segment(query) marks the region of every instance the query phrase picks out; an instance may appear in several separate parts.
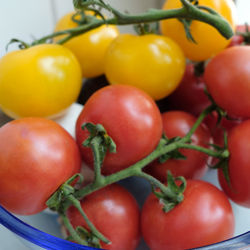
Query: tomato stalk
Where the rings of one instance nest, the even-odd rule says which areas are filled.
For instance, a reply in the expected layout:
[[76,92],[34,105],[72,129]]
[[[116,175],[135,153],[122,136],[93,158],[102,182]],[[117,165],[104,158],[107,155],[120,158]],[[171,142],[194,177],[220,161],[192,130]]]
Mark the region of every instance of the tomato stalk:
[[[67,35],[56,43],[62,44],[74,37],[96,28],[102,25],[112,24],[115,25],[127,25],[151,22],[156,22],[165,19],[175,18],[185,20],[197,20],[211,25],[217,29],[224,37],[228,39],[232,37],[234,33],[231,27],[225,18],[221,16],[218,13],[207,7],[201,6],[194,4],[187,0],[180,0],[183,6],[181,8],[168,10],[152,9],[140,14],[135,15],[131,15],[126,13],[122,13],[111,6],[106,4],[101,0],[75,0],[74,2],[75,8],[82,11],[89,10],[96,12],[96,14],[102,17],[102,20],[95,17],[90,17],[86,18],[87,22],[82,24],[75,28],[69,29],[62,31],[55,32],[33,42],[31,45],[45,43],[55,37],[62,35]],[[113,17],[105,19],[98,9],[99,7],[103,8],[110,12],[113,16]]]

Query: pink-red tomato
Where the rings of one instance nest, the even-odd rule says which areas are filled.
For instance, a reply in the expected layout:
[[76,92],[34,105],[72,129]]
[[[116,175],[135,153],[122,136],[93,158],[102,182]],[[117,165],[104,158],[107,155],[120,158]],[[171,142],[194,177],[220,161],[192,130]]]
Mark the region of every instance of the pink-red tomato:
[[208,90],[217,104],[226,111],[227,111],[229,115],[238,117],[242,117],[246,118],[250,117],[250,50],[250,46],[235,46],[226,49],[211,60],[206,67],[204,77]]
[[184,200],[172,210],[166,213],[162,210],[163,204],[155,195],[151,194],[143,205],[141,217],[141,228],[144,239],[151,250],[163,250],[167,249],[176,250],[180,250],[194,248],[222,241],[232,237],[234,232],[234,217],[232,208],[225,194],[217,188],[211,184],[203,181],[195,180],[188,180],[186,189],[184,192]]
[[[111,244],[106,244],[102,242],[101,243],[102,248],[114,250],[132,250],[136,248],[140,237],[139,222],[139,208],[133,196],[124,188],[117,184],[112,184],[85,197],[81,202],[82,209],[84,210],[90,220],[103,235],[111,241]],[[81,226],[87,229],[88,227],[78,210],[74,207],[70,207],[67,214],[73,227]]]
[[249,182],[250,174],[250,153],[249,155],[250,149],[250,120],[246,120],[239,125],[234,127],[229,134],[228,139],[228,147],[230,154],[228,166],[229,173],[230,185],[227,182],[221,169],[218,171],[219,177],[219,181],[221,186],[225,192],[232,200],[240,205],[250,208],[250,180]]
[[[174,176],[183,176],[186,178],[200,178],[206,173],[207,167],[208,156],[201,152],[191,149],[182,149],[178,150],[187,158],[185,159],[170,159],[162,163],[157,160],[145,168],[145,171],[149,173],[161,181],[166,183],[167,172],[169,169]],[[184,137],[189,131],[194,124],[196,120],[194,116],[185,112],[179,111],[170,111],[162,114],[163,128],[165,135],[169,138],[178,137],[176,136]],[[192,144],[204,147],[208,147],[210,142],[211,138],[210,134],[206,126],[202,123],[191,137]]]
[[186,65],[186,70],[181,82],[177,89],[168,97],[166,99],[166,104],[170,109],[175,110],[182,110],[190,113],[196,116],[200,114],[203,110],[211,104],[211,103],[204,91],[205,89],[205,83],[202,75],[197,76],[195,73],[195,68],[194,64],[190,63]]
[[56,123],[50,120],[43,118],[23,118],[21,119],[12,121],[8,123],[0,128],[0,204],[13,213],[27,215],[34,214],[40,212],[46,208],[46,202],[51,195],[55,192],[57,188],[73,175],[80,171],[81,161],[79,150],[76,143],[69,133]]
[[117,153],[107,153],[106,157],[103,164],[102,169],[102,174],[111,174],[127,167],[143,158],[153,151],[159,142],[162,135],[162,121],[160,112],[152,98],[148,96],[145,92],[134,87],[126,85],[112,85],[101,89],[94,93],[88,100],[78,118],[76,125],[76,139],[81,151],[83,159],[88,165],[93,166],[93,156],[90,148],[87,148],[81,145],[89,135],[88,131],[81,128],[82,124],[89,122],[96,124],[102,124],[106,130],[108,134],[115,142],[117,147]]
[[221,123],[217,124],[218,120],[218,116],[216,112],[212,112],[214,113],[208,115],[205,119],[204,122],[207,126],[213,138],[213,143],[217,145],[222,146],[224,145],[224,133],[228,134],[235,126],[240,124],[242,121],[242,119],[228,119],[223,117],[220,122]]
[[[238,45],[249,44],[250,35],[249,31],[250,29],[250,25],[238,25],[236,28],[236,33],[231,39],[231,43],[230,41],[229,47]],[[244,34],[239,34],[242,33]]]

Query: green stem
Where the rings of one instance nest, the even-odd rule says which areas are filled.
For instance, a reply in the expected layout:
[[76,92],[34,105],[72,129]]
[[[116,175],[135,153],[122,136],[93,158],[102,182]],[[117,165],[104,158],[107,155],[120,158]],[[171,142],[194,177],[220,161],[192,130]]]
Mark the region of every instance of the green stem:
[[192,4],[186,0],[182,0],[184,6],[180,8],[176,9],[165,10],[155,9],[151,9],[146,12],[136,15],[124,14],[117,11],[114,8],[110,7],[110,11],[114,14],[115,17],[104,20],[95,18],[91,18],[91,20],[89,23],[83,24],[75,28],[65,30],[56,32],[42,38],[33,42],[32,45],[46,42],[48,40],[60,35],[68,35],[56,43],[62,44],[74,37],[96,28],[104,24],[124,25],[128,25],[149,22],[156,22],[164,19],[177,18],[182,18],[192,20],[197,20],[211,25],[217,29],[224,37],[228,39],[234,35],[233,31],[227,20],[218,14],[213,12],[214,11],[209,12],[201,10],[196,6]]
[[229,151],[227,149],[221,152],[222,151],[215,151],[211,149],[206,148],[199,146],[191,144],[179,143],[178,144],[178,148],[182,148],[191,149],[202,152],[210,156],[212,156],[218,158],[228,158],[229,156]]
[[94,158],[94,169],[95,177],[94,182],[99,183],[101,183],[102,182],[104,177],[101,174],[101,167],[103,160],[101,157],[100,153],[99,146],[101,142],[101,138],[100,137],[96,137],[92,140],[91,145],[91,146]]
[[[164,195],[166,195],[167,198],[172,200],[176,202],[177,203],[181,202],[180,201],[179,197],[177,197],[175,193],[174,193],[165,185],[152,176],[144,172],[140,171],[136,176],[143,178],[147,180],[152,184],[160,189]],[[166,175],[167,177],[167,172]]]
[[67,216],[63,213],[64,214],[60,214],[61,219],[62,217],[63,223],[69,232],[72,238],[77,242],[83,245],[88,245],[87,241],[86,241],[80,237],[73,227],[69,220]]
[[85,213],[82,208],[79,200],[77,199],[72,195],[71,195],[67,197],[71,202],[78,210],[83,217],[87,224],[90,230],[96,237],[102,241],[107,244],[111,242],[102,234],[98,231],[94,225],[89,219],[87,215]]
[[178,144],[177,143],[173,143],[166,146],[162,146],[165,142],[165,140],[161,140],[157,147],[153,152],[143,159],[125,169],[105,177],[104,176],[103,182],[99,183],[94,182],[77,191],[76,190],[75,196],[78,200],[93,192],[99,189],[111,184],[132,176],[136,176],[140,175],[141,171],[141,169],[163,154],[165,154],[178,148]]
[[212,111],[216,110],[216,105],[213,104],[211,105],[204,110],[197,119],[195,123],[188,133],[186,135],[182,140],[182,142],[186,142],[190,140],[192,135],[200,125],[206,116],[212,112]]

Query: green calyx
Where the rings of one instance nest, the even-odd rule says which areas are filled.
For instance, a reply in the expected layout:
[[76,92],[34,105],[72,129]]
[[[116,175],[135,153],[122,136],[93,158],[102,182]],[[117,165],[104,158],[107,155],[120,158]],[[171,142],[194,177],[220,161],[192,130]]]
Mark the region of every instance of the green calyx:
[[155,187],[153,187],[153,192],[163,205],[163,208],[162,208],[164,212],[168,212],[172,210],[175,206],[182,202],[184,198],[184,194],[183,194],[186,188],[186,181],[184,177],[175,177],[170,173],[172,172],[168,171],[167,176],[167,185],[165,190],[157,191]]

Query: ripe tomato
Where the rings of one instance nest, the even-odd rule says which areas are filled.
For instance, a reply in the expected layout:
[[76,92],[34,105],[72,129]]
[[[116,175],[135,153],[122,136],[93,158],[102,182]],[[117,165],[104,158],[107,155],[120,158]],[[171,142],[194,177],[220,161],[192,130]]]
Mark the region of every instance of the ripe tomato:
[[[80,63],[82,72],[82,76],[87,78],[94,77],[98,76],[104,73],[104,56],[108,46],[113,40],[115,38],[119,35],[119,31],[117,27],[113,25],[102,25],[102,26],[75,37],[64,43],[64,46],[70,49],[75,55]],[[61,18],[56,25],[55,31],[59,31],[67,29],[74,28],[78,26],[78,24],[72,20],[72,16],[76,13],[72,12],[74,13],[69,13]],[[63,38],[63,36],[59,36],[54,39],[56,41]],[[90,15],[90,12],[85,13]],[[78,16],[75,17],[78,18]]]
[[[157,160],[145,168],[145,171],[149,173],[161,181],[166,183],[167,172],[169,169],[174,176],[183,176],[186,178],[201,178],[205,173],[207,169],[207,164],[208,156],[201,152],[195,150],[187,149],[181,149],[179,150],[184,156],[188,157],[184,160],[182,159],[170,159],[162,163]],[[189,131],[195,122],[196,118],[188,113],[180,111],[170,111],[162,114],[163,126],[163,130],[167,137],[168,138],[172,138],[178,136],[182,137],[186,135]],[[211,139],[208,129],[203,125],[199,127],[191,137],[192,144],[197,145],[204,147],[208,147]]]
[[34,214],[40,212],[46,208],[45,201],[55,192],[57,188],[73,175],[80,171],[81,159],[77,145],[73,138],[59,125],[53,121],[42,118],[22,118],[22,119],[11,121],[0,128],[0,204],[13,213],[27,215]]
[[93,157],[90,148],[82,147],[82,142],[85,141],[89,134],[89,132],[81,129],[82,123],[91,122],[95,124],[102,124],[106,130],[108,134],[115,142],[117,147],[117,153],[107,153],[106,157],[103,164],[102,169],[102,174],[111,174],[127,167],[143,158],[153,151],[159,142],[162,135],[162,122],[160,112],[153,100],[144,92],[132,86],[119,85],[115,85],[102,88],[96,92],[89,98],[77,120],[76,127],[76,139],[81,151],[83,160],[89,165],[93,166]]
[[[133,196],[124,188],[117,184],[112,184],[87,196],[81,201],[81,205],[84,211],[90,220],[103,235],[111,241],[111,244],[101,243],[102,248],[116,250],[134,250],[138,244],[140,235],[139,224],[139,208]],[[86,223],[79,212],[75,207],[70,207],[67,214],[73,226],[74,227],[81,226],[87,228]]]
[[[229,47],[238,45],[249,44],[250,40],[250,35],[249,31],[250,29],[250,25],[237,25],[236,29],[236,33],[232,38],[230,43],[229,46]],[[237,34],[238,33],[244,33],[244,35],[240,34]]]
[[175,42],[168,38],[163,36],[151,34],[141,36],[137,36],[128,34],[124,34],[117,37],[110,45],[107,51],[105,61],[105,74],[108,80],[112,84],[116,84],[131,85],[139,88],[143,90],[147,93],[154,99],[158,100],[168,95],[175,90],[181,80],[185,70],[185,58],[180,48]]
[[81,88],[81,73],[79,64],[72,52],[60,45],[45,44],[18,51],[10,52],[0,59],[0,107],[4,112],[13,118],[32,116],[49,117],[61,114],[64,111],[77,99]]
[[162,210],[163,206],[162,202],[158,200],[155,195],[151,194],[143,205],[141,217],[141,228],[144,239],[150,248],[150,249],[155,250],[171,249],[178,250],[195,248],[225,240],[233,236],[234,230],[234,217],[232,208],[225,194],[217,188],[211,184],[203,181],[195,180],[188,180],[186,189],[184,192],[184,200],[171,211],[166,213]]
[[169,96],[166,99],[166,105],[168,109],[185,111],[197,116],[207,107],[211,104],[211,103],[204,91],[205,89],[205,83],[203,77],[203,75],[197,76],[195,74],[194,64],[190,63],[187,64],[185,73],[181,82],[177,89]]
[[230,186],[227,182],[221,169],[218,173],[219,175],[219,181],[221,186],[225,192],[232,200],[240,205],[250,208],[250,184],[249,180],[250,172],[250,158],[249,154],[250,146],[250,120],[246,120],[239,125],[234,127],[229,134],[228,139],[228,147],[230,154],[228,168],[229,166],[229,172]]
[[227,111],[229,115],[239,117],[250,117],[250,73],[250,46],[234,46],[227,49],[220,53],[211,60],[206,67],[204,77],[208,90],[217,104],[226,111]]
[[[182,23],[177,19],[169,19],[161,22],[161,30],[163,34],[171,38],[179,44],[187,58],[194,61],[202,61],[210,58],[227,47],[230,42],[230,40],[225,39],[216,29],[208,24],[197,21],[192,21],[190,28],[191,33],[196,43],[193,42],[187,39],[184,27]],[[209,7],[213,9],[223,16],[235,30],[236,20],[236,8],[232,0],[199,0],[199,5]],[[175,0],[167,0],[163,6],[163,9],[174,9],[182,7],[181,1]]]
[[217,125],[218,117],[217,113],[212,113],[205,118],[204,122],[207,126],[213,138],[213,143],[217,145],[222,146],[224,145],[224,131],[227,134],[236,126],[240,124],[243,121],[240,119],[235,119],[229,120],[223,117],[219,125],[218,123]]

